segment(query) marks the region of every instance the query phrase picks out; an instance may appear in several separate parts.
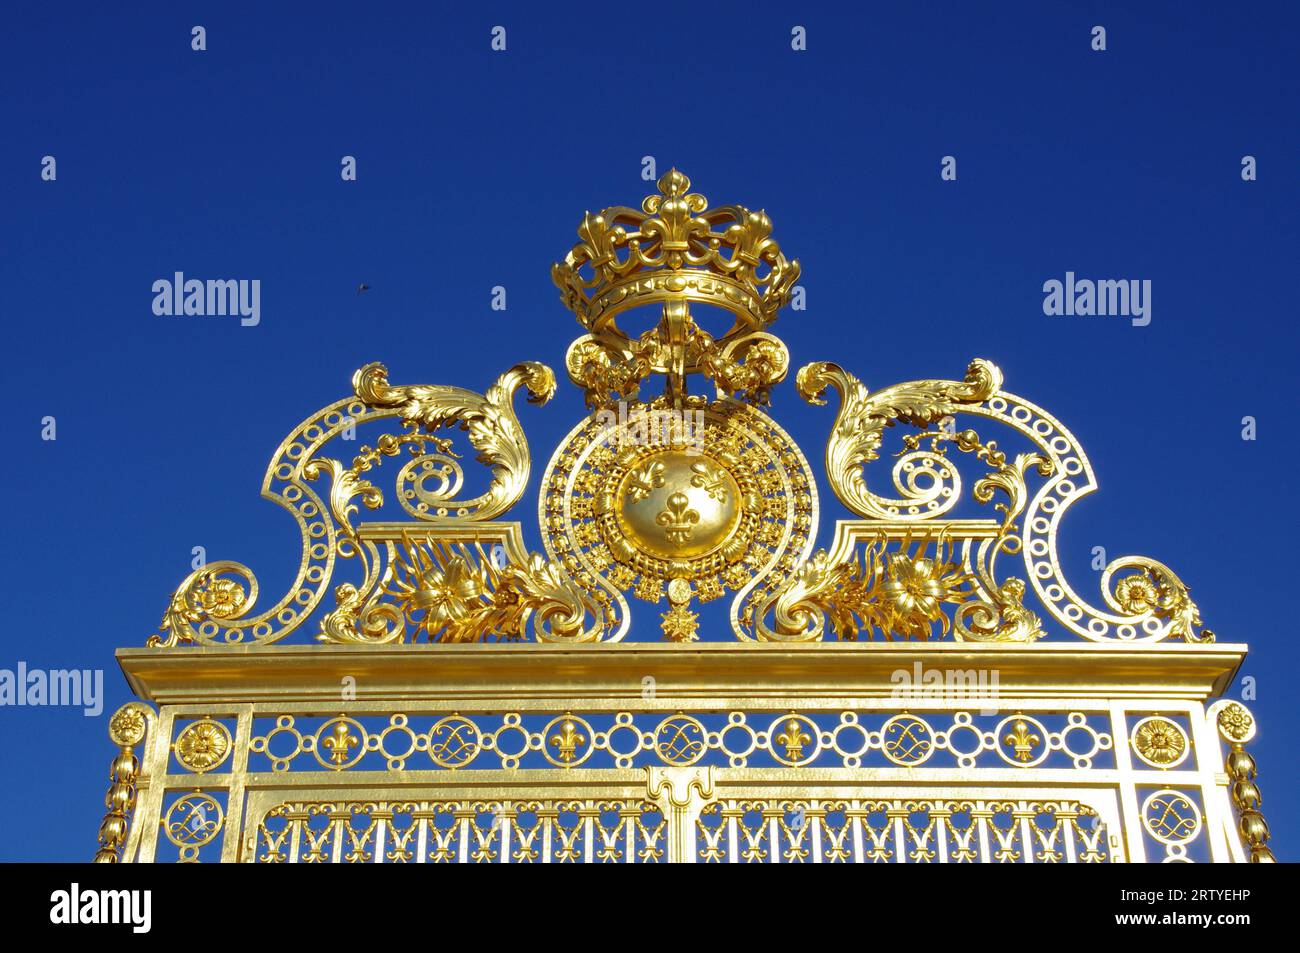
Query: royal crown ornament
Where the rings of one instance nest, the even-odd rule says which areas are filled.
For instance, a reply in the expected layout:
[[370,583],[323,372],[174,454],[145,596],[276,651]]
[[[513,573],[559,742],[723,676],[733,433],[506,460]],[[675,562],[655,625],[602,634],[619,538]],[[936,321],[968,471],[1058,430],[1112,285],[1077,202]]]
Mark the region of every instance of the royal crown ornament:
[[[734,204],[710,209],[704,195],[690,192],[690,179],[674,168],[658,180],[658,193],[644,198],[640,210],[618,205],[585,214],[577,230],[581,240],[551,272],[565,303],[589,332],[572,343],[565,360],[571,380],[585,389],[589,405],[598,406],[637,394],[640,383],[651,374],[665,374],[669,399],[679,406],[688,374],[701,373],[713,381],[721,395],[736,394],[766,404],[770,387],[785,377],[789,356],[782,341],[765,332],[790,297],[801,270],[798,261],[787,260],[771,235],[772,223],[766,212]],[[618,317],[634,308],[661,304],[663,313],[656,327],[635,336],[618,324]],[[734,323],[722,333],[713,336],[698,326],[689,308],[692,302],[726,310]]]

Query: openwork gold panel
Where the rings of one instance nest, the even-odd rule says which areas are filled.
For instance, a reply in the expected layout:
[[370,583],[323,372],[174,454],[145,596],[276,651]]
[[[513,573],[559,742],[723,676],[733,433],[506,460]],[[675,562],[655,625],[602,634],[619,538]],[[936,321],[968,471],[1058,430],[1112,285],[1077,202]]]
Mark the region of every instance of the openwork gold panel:
[[540,799],[509,802],[479,800],[437,801],[284,802],[270,809],[258,825],[252,860],[263,863],[665,863],[665,818],[654,804],[633,798],[605,800]]
[[1103,863],[1111,861],[1109,841],[1097,810],[1076,801],[932,800],[889,800],[731,799],[706,804],[697,822],[697,858],[703,862],[860,863]]

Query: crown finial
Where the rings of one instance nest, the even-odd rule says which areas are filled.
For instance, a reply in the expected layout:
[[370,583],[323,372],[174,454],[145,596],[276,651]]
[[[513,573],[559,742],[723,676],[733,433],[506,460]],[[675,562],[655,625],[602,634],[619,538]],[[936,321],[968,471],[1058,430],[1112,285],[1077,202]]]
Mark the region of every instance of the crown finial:
[[[661,196],[647,196],[642,203],[643,210],[648,214],[654,214],[658,209],[661,203],[661,198],[672,199],[678,199],[686,195],[691,183],[689,178],[674,167],[660,177],[656,184]],[[707,200],[702,196],[698,196],[703,206],[700,210],[707,207]]]
[[[642,380],[654,373],[666,375],[668,395],[675,403],[685,396],[685,376],[699,372],[712,379],[720,394],[733,394],[766,404],[770,387],[785,377],[789,357],[783,343],[766,331],[789,298],[800,272],[799,262],[787,260],[771,236],[772,222],[765,212],[734,205],[710,208],[705,195],[690,192],[691,180],[674,167],[658,179],[657,191],[643,200],[640,211],[626,206],[611,206],[596,214],[586,213],[578,228],[579,242],[552,269],[552,278],[588,333],[573,343],[566,360],[571,379],[586,390],[588,403],[596,406],[636,394]],[[641,306],[663,306],[659,327],[633,338],[616,323],[620,314]],[[693,303],[724,309],[732,315],[733,325],[716,338],[698,327],[689,309]]]

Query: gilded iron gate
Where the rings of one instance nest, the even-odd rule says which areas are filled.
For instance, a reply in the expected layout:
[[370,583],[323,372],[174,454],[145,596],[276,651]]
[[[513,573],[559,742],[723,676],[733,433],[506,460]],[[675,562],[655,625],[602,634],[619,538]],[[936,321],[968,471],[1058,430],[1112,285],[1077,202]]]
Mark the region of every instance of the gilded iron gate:
[[[536,525],[543,552],[529,552],[522,523],[501,518],[523,499],[533,466],[514,395],[545,405],[557,389],[556,373],[536,360],[513,365],[482,393],[448,385],[393,385],[379,362],[358,369],[350,393],[307,418],[275,450],[261,492],[293,517],[303,543],[292,585],[266,606],[251,568],[228,559],[195,566],[173,594],[156,635],[117,656],[138,698],[111,719],[116,756],[97,859],[341,862],[700,861],[1059,862],[1272,860],[1248,743],[1257,727],[1241,702],[1225,698],[1247,647],[1217,643],[1180,576],[1158,559],[1128,555],[1098,561],[1100,602],[1080,595],[1063,572],[1059,532],[1066,511],[1098,487],[1091,463],[1069,428],[1039,406],[1006,390],[997,365],[975,358],[961,378],[914,380],[875,390],[832,361],[809,362],[794,375],[794,390],[812,405],[839,397],[821,475],[848,513],[818,550],[818,473],[766,407],[791,369],[791,353],[770,328],[797,291],[800,267],[779,249],[767,214],[737,205],[713,207],[674,169],[637,208],[615,205],[582,217],[578,242],[550,273],[583,330],[564,353],[564,369],[590,409],[558,444],[541,476]],[[476,496],[465,490],[467,452],[488,469]]]

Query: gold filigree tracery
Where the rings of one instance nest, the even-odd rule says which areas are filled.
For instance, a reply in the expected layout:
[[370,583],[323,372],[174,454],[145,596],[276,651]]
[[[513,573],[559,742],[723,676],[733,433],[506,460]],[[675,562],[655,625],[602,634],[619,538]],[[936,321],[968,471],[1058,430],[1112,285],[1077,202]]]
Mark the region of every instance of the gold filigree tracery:
[[[962,451],[974,452],[996,469],[974,484],[973,495],[978,502],[988,502],[999,489],[1010,497],[1000,507],[1009,520],[1023,511],[1023,531],[1005,533],[985,551],[980,564],[988,568],[999,551],[1023,554],[1027,582],[1055,621],[1085,639],[1153,642],[1175,637],[1190,641],[1213,641],[1214,633],[1202,627],[1199,611],[1181,580],[1168,566],[1147,557],[1125,556],[1112,560],[1101,574],[1104,610],[1083,601],[1066,579],[1058,554],[1058,527],[1068,507],[1098,488],[1092,467],[1073,433],[1039,407],[1002,390],[1002,372],[988,361],[973,360],[963,381],[926,380],[895,385],[872,395],[859,380],[828,361],[809,365],[799,371],[798,388],[808,402],[818,404],[828,386],[838,390],[842,400],[826,451],[828,478],[840,502],[868,522],[882,520],[923,523],[946,514],[960,498],[960,478],[938,446],[924,450],[913,436],[892,472],[901,498],[885,498],[868,489],[863,468],[878,458],[885,428],[901,423],[923,428],[946,421],[952,429],[942,433],[924,432],[918,436],[952,440]],[[1020,635],[1038,630],[1020,603],[1026,583],[1015,579],[1010,586],[995,581],[990,568],[980,573],[985,606],[967,609],[978,625],[956,630],[973,639],[981,632]],[[1018,456],[1010,466],[998,451],[990,455],[973,430],[958,432],[952,422],[959,415],[969,415],[1006,426],[1034,444],[1036,453]],[[1031,495],[1024,478],[1031,465],[1045,480]],[[1010,610],[1014,621],[1009,628],[995,619],[998,605]],[[903,475],[921,469],[933,478],[923,486]]]

